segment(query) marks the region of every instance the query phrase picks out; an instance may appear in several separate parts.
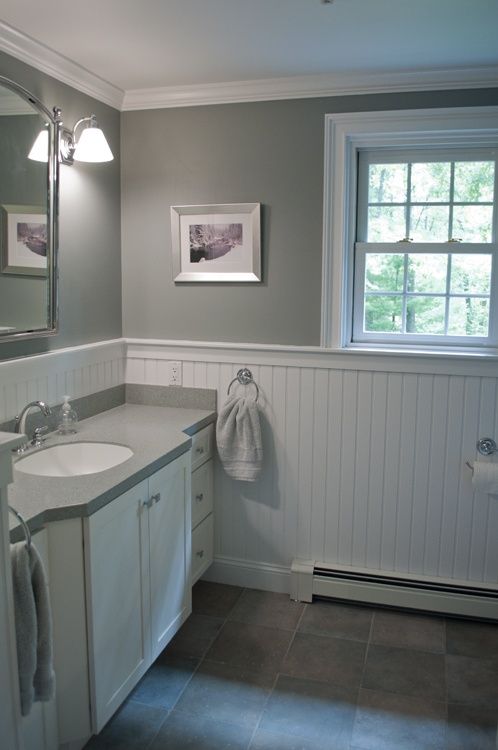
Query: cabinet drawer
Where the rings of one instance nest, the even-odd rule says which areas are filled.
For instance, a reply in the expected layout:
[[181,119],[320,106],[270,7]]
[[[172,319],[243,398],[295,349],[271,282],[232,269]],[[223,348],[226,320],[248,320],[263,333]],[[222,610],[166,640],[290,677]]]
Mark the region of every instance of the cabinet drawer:
[[211,513],[205,520],[197,526],[192,533],[192,583],[195,583],[200,576],[204,573],[213,561],[214,553],[214,539],[213,516]]
[[208,515],[213,511],[213,461],[209,460],[196,469],[192,474],[192,530]]
[[214,425],[208,425],[207,427],[201,430],[192,436],[192,470],[194,470],[208,459],[212,457],[213,453],[214,435]]

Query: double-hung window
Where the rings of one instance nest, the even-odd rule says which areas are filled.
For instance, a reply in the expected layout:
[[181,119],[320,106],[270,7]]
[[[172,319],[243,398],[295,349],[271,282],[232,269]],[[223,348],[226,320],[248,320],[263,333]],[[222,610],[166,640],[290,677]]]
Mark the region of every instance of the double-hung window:
[[498,108],[494,107],[337,114],[326,116],[324,220],[324,252],[322,298],[322,345],[334,347],[476,351],[497,352],[498,341]]
[[358,192],[354,279],[354,310],[353,341],[387,343],[387,342],[486,346],[496,339],[495,321],[497,264],[496,151],[492,149],[459,149],[365,150],[358,151]]

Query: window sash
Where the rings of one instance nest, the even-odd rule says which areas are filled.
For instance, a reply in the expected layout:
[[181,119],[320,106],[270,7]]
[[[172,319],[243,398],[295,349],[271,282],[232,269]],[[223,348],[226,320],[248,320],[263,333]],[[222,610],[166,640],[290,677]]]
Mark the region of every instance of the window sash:
[[[498,241],[498,148],[453,148],[443,149],[435,147],[428,149],[409,149],[403,150],[381,149],[359,149],[358,154],[358,184],[356,237],[358,241],[367,241],[369,207],[401,207],[405,209],[404,237],[410,237],[410,216],[412,207],[449,207],[448,239],[454,238],[453,215],[453,208],[460,206],[493,206],[491,243]],[[413,201],[411,193],[411,165],[408,170],[408,191],[405,201],[391,202],[368,202],[369,181],[369,167],[373,164],[405,164],[430,163],[432,162],[452,162],[449,200],[441,201]],[[474,202],[454,200],[454,164],[466,161],[495,161],[494,201],[479,201]]]
[[[355,247],[353,304],[353,343],[372,343],[377,344],[390,343],[425,345],[479,347],[496,345],[498,341],[498,306],[494,290],[498,288],[498,243],[418,243],[408,242],[386,243],[374,243],[356,242]],[[447,255],[458,254],[482,254],[491,255],[492,263],[489,295],[482,293],[451,293],[449,287],[450,272],[448,270],[446,292],[407,292],[404,282],[402,290],[390,292],[365,291],[366,256],[368,253],[389,254],[443,254]],[[407,300],[413,297],[432,297],[445,299],[445,330],[447,330],[449,301],[453,298],[470,298],[489,299],[489,324],[487,336],[456,336],[445,333],[440,334],[410,333],[369,332],[363,330],[365,301],[365,296],[377,296],[402,297],[402,328],[405,324]]]

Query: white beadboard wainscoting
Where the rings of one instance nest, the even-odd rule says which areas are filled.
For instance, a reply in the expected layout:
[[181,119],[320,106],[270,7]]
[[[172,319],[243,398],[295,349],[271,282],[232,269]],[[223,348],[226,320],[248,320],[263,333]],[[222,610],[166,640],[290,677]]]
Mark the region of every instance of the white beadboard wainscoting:
[[69,394],[73,400],[124,383],[126,342],[122,339],[118,339],[56,350],[37,355],[0,362],[0,423],[12,419],[29,402],[35,400],[44,400],[50,405],[62,402],[64,395]]
[[429,356],[327,351],[316,348],[302,348],[119,339],[69,348],[0,363],[0,422],[13,418],[28,401],[40,399],[57,404],[67,392],[75,399],[123,383],[169,385],[169,361],[181,361],[183,386],[216,388],[220,404],[226,397],[227,387],[240,367],[249,366],[259,386],[266,463],[261,481],[252,485],[231,481],[218,465],[216,472],[216,560],[209,576],[217,580],[288,591],[290,563],[294,558],[311,559],[374,571],[387,571],[471,582],[498,582],[498,497],[474,493],[465,460],[475,460],[477,437],[498,437],[498,361],[491,357]]
[[498,582],[498,497],[474,493],[465,460],[475,460],[477,437],[498,437],[498,361],[494,358],[423,355],[392,355],[262,346],[128,340],[126,380],[130,383],[167,385],[168,360],[182,361],[182,386],[217,389],[219,404],[225,399],[228,385],[242,365],[250,368],[259,386],[266,463],[261,481],[250,485],[230,480],[219,466],[216,475],[216,559],[210,575],[216,580],[288,591],[288,575],[292,558],[312,559],[374,571],[389,571],[471,582]]

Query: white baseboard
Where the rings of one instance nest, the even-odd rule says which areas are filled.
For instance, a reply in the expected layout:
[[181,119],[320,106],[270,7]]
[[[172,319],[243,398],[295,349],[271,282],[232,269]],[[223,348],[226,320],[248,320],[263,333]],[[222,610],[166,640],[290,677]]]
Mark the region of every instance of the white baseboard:
[[296,583],[296,573],[301,572],[303,578],[309,577],[309,596],[293,595],[294,599],[311,602],[314,595],[367,604],[427,611],[450,615],[498,620],[498,600],[473,596],[469,588],[469,595],[464,592],[455,593],[440,591],[431,591],[428,586],[436,580],[427,578],[428,587],[416,589],[390,586],[388,582],[384,583],[338,580],[321,580],[313,575],[313,565],[307,570],[298,571],[294,563],[291,576],[291,569],[283,566],[222,556],[218,556],[201,579],[214,582],[281,593],[290,593],[292,582]]
[[287,594],[290,592],[290,568],[261,562],[218,556],[202,578],[209,581]]

